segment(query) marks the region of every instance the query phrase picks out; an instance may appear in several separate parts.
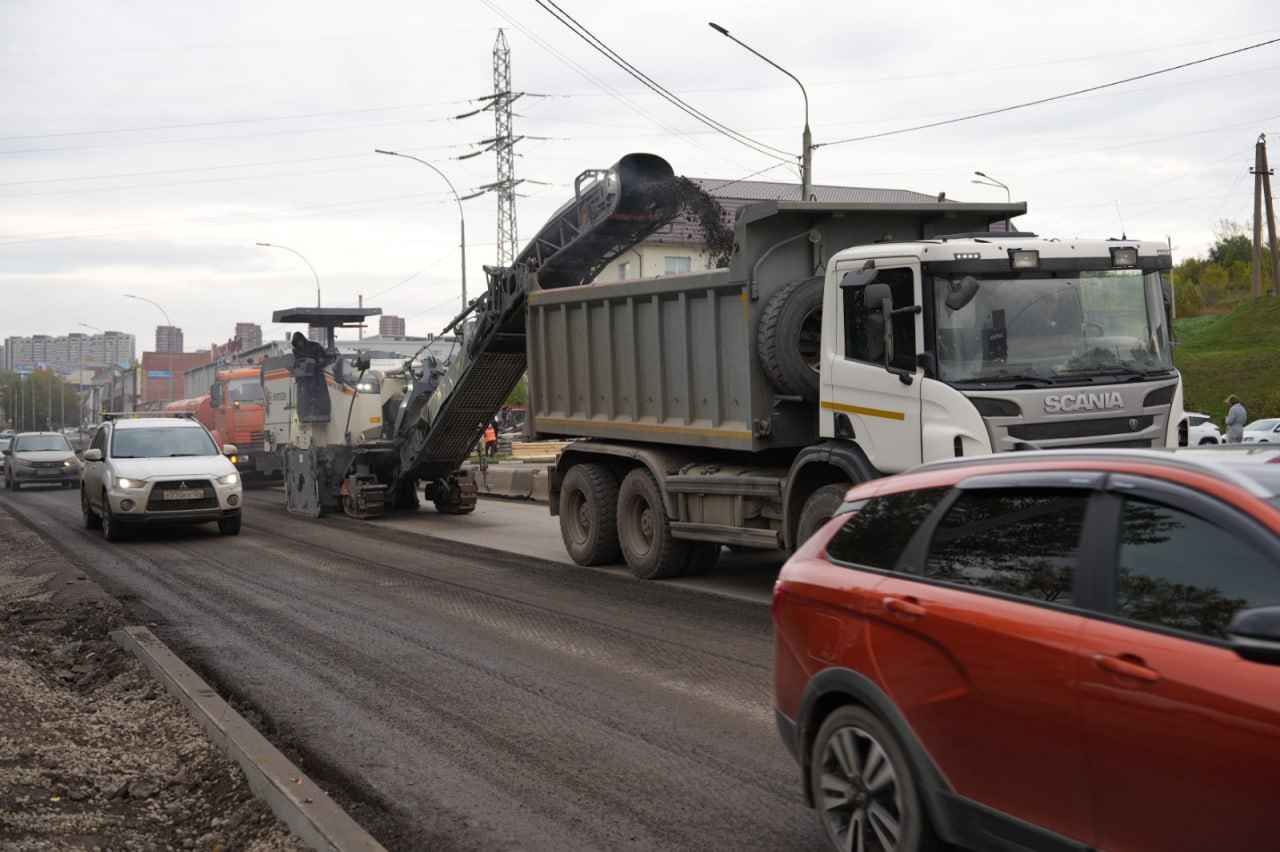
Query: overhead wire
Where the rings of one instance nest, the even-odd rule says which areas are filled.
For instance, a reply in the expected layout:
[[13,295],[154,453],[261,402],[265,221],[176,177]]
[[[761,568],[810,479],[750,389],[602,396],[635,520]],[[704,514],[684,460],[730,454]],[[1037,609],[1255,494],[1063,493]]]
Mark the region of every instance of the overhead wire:
[[816,143],[811,147],[818,148],[876,139],[973,120],[1027,108],[1106,89],[1202,64],[1279,43],[1279,37],[1240,48],[1172,66],[1106,83],[1052,96],[963,116],[920,125],[824,143]]
[[534,0],[558,21],[594,49],[649,89],[700,122],[761,154],[790,162],[796,158],[791,153],[759,141],[732,129],[701,112],[665,88],[624,59],[588,29],[560,7],[552,0]]

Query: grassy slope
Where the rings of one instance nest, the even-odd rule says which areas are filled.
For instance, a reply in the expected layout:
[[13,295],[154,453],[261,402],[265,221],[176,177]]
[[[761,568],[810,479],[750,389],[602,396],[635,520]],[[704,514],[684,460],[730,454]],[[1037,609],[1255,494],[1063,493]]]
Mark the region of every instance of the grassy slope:
[[1264,417],[1280,417],[1280,297],[1265,297],[1245,304],[1227,314],[1178,320],[1174,327],[1179,343],[1175,349],[1175,364],[1184,377],[1185,409],[1209,414],[1222,426],[1228,406],[1223,402],[1230,393],[1237,394],[1246,407],[1250,421]]

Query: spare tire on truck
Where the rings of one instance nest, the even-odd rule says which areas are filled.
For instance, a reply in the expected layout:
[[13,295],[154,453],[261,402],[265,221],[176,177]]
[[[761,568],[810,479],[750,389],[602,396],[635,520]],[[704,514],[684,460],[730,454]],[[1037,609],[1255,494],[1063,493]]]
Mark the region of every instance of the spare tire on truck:
[[815,276],[790,283],[774,294],[766,306],[759,324],[757,344],[758,357],[771,383],[781,393],[798,396],[815,403],[819,398],[819,374],[822,321],[821,316],[824,288],[824,276]]

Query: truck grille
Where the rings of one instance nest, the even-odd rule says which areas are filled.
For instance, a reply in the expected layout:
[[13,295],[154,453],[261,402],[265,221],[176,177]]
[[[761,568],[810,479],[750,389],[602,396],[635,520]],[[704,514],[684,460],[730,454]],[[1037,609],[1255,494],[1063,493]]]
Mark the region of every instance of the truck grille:
[[[1021,424],[1008,427],[1008,434],[1015,438],[1031,442],[1042,440],[1128,435],[1142,431],[1152,426],[1155,418],[1149,414],[1131,418],[1080,419],[1057,422]],[[1150,446],[1150,440],[1131,444],[1135,446]]]
[[[208,480],[175,480],[157,482],[153,487],[148,498],[147,511],[153,512],[177,511],[218,508],[217,494]],[[202,496],[192,499],[165,499],[165,491],[200,491]]]

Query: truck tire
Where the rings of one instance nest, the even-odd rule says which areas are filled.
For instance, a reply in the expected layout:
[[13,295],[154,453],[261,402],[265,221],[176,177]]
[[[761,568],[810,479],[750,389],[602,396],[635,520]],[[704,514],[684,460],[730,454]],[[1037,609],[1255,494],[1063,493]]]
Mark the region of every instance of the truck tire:
[[617,532],[622,554],[633,575],[641,579],[660,579],[678,576],[687,566],[689,542],[672,538],[669,519],[665,511],[660,489],[652,474],[646,468],[635,468],[626,475],[619,489],[617,513]]
[[560,530],[566,550],[576,564],[586,566],[609,564],[617,561],[621,552],[618,538],[617,521],[619,486],[614,474],[604,465],[592,463],[574,465],[566,474],[561,485],[559,515]]
[[821,314],[825,280],[821,275],[789,283],[771,298],[763,313],[759,324],[757,344],[758,356],[766,375],[777,390],[783,393],[802,397],[805,401],[817,401],[819,397],[819,369],[821,350]]
[[686,565],[680,575],[687,576],[701,575],[709,572],[718,562],[723,549],[719,543],[699,541],[689,541],[688,546],[688,555]]
[[829,520],[844,500],[844,496],[851,486],[847,483],[824,485],[813,492],[805,502],[798,521],[795,546],[800,546]]

